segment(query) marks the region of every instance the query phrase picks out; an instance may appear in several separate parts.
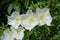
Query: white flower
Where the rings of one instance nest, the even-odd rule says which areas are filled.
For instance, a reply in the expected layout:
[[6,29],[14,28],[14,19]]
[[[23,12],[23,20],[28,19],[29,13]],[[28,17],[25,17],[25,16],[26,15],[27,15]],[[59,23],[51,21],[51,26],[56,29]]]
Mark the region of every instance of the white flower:
[[1,35],[1,40],[14,40],[13,35],[10,30],[5,30],[2,36]]
[[19,28],[18,27],[21,23],[21,16],[23,15],[19,15],[19,12],[15,11],[14,11],[11,16],[8,17],[8,24],[15,28]]
[[22,40],[24,36],[24,30],[25,32],[24,28],[20,27],[16,29],[12,27],[11,26],[11,30],[13,34],[13,37],[18,40]]
[[23,17],[22,22],[21,26],[22,25],[24,28],[25,26],[25,29],[29,30],[30,32],[32,28],[33,29],[38,23],[38,21],[35,15],[32,11],[33,10],[28,10],[24,16],[21,17]]
[[37,17],[39,21],[39,24],[40,26],[46,24],[47,24],[49,27],[52,21],[52,17],[51,16],[48,8],[42,8],[44,9],[37,8],[36,11]]

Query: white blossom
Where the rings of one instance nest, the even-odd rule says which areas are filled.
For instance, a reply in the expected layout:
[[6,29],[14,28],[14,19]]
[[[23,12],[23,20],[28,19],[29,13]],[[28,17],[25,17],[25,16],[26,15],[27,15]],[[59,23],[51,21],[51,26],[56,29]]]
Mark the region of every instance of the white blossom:
[[23,16],[18,13],[20,12],[14,11],[11,16],[8,17],[8,24],[15,28],[19,28],[18,27],[21,23],[21,16]]
[[32,28],[33,29],[38,23],[37,17],[35,15],[32,11],[33,10],[28,10],[24,16],[21,17],[23,17],[22,22],[21,26],[22,25],[24,28],[25,26],[25,29],[29,30],[30,32]]
[[22,40],[24,36],[24,33],[25,29],[21,27],[20,27],[16,29],[12,27],[11,26],[11,30],[13,34],[13,38],[14,38],[18,40]]
[[36,11],[36,13],[39,23],[40,26],[47,24],[49,26],[50,26],[52,21],[52,17],[51,16],[48,8],[42,8],[44,9],[37,8]]
[[12,32],[9,30],[4,30],[2,37],[1,35],[1,40],[14,40]]

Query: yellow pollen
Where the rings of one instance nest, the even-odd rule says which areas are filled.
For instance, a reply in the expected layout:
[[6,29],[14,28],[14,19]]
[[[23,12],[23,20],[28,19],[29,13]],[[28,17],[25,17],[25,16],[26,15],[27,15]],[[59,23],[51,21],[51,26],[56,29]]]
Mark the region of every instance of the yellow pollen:
[[19,22],[20,19],[17,17],[15,19],[16,22]]
[[39,18],[40,20],[44,20],[44,15],[40,15]]
[[16,32],[18,34],[20,34],[20,30],[17,29]]
[[34,18],[32,17],[30,17],[29,20],[30,23],[34,23]]

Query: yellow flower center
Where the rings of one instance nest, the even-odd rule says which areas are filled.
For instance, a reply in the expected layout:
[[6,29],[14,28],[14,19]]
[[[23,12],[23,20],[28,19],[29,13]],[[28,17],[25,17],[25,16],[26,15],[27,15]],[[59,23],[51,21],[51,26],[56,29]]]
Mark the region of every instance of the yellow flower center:
[[34,19],[35,18],[31,17],[30,16],[29,21],[31,24],[34,23]]
[[39,16],[39,20],[44,20],[44,15],[43,14]]
[[16,32],[16,34],[20,34],[20,30],[17,29]]
[[15,19],[16,22],[19,22],[20,20],[17,16]]

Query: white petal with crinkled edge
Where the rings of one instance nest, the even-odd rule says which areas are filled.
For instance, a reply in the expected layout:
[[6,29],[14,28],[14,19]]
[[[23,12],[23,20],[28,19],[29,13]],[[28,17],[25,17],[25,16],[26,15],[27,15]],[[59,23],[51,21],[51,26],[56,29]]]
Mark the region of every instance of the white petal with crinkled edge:
[[21,18],[22,15],[19,15],[19,12],[15,11],[11,14],[12,15],[8,17],[8,24],[15,28],[18,28],[19,25],[21,25],[21,20],[22,16]]
[[12,27],[11,28],[13,35],[13,37],[16,39],[22,40],[24,36],[24,33],[25,29],[21,27],[20,27],[16,29]]
[[[33,10],[28,10],[24,16],[23,15],[22,24],[20,24],[24,27],[26,27],[24,28],[30,31],[32,30],[30,29],[33,29],[38,23],[37,17],[35,15],[32,11]],[[23,21],[23,19],[24,19],[24,20]]]
[[14,40],[13,35],[13,33],[9,30],[4,30],[2,37],[1,35],[1,40]]
[[[52,17],[51,16],[48,8],[42,8],[44,9],[37,8],[36,10],[36,14],[38,18],[39,22],[40,27],[41,26],[47,24],[49,26],[50,26],[52,21]],[[40,16],[40,20],[39,18]],[[41,17],[41,15],[42,15],[42,16]]]

